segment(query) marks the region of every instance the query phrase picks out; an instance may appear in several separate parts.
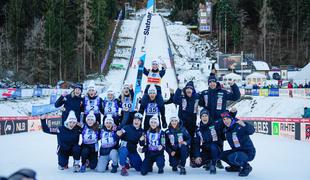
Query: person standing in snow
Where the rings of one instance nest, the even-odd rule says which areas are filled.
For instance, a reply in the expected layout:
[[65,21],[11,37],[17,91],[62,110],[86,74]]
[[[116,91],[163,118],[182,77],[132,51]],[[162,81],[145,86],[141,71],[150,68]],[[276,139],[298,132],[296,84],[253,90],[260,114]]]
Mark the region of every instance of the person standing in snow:
[[158,117],[159,116],[155,115],[154,116],[150,118],[149,123],[150,126],[145,135],[146,136],[141,136],[139,143],[142,147],[140,150],[141,153],[145,153],[145,157],[142,164],[141,169],[141,173],[142,175],[146,175],[147,173],[152,171],[152,168],[155,161],[158,167],[158,174],[163,174],[164,172],[165,158],[164,159],[165,142],[165,135],[164,131],[161,130]]
[[[208,79],[209,88],[208,89],[201,92],[200,95],[199,105],[204,108],[205,108],[209,111],[210,115],[209,117],[211,121],[220,121],[222,120],[221,115],[226,109],[227,101],[237,101],[240,97],[240,92],[238,87],[234,82],[230,81],[229,84],[231,88],[231,93],[226,90],[222,89],[220,84],[217,80],[216,76],[214,73],[210,73],[210,75]],[[218,168],[223,169],[223,164],[222,166],[221,161],[218,161],[217,166]],[[223,151],[223,144],[221,148]]]
[[119,99],[121,103],[121,110],[122,108],[121,115],[122,119],[120,125],[122,127],[126,126],[124,125],[128,125],[132,124],[132,123],[134,116],[135,112],[132,109],[133,98],[134,98],[133,86],[128,84],[124,84],[123,86],[121,96],[120,94]]
[[232,150],[223,151],[220,156],[221,160],[230,165],[224,169],[228,172],[239,172],[239,176],[248,176],[251,171],[252,171],[252,167],[250,166],[249,161],[252,161],[255,157],[256,151],[251,139],[250,140],[250,135],[254,134],[255,130],[253,126],[234,117],[229,111],[224,111],[226,112],[222,113],[223,121],[226,127],[224,131],[225,132],[225,136]]
[[83,114],[84,112],[83,118],[83,123],[85,123],[86,116],[88,116],[89,112],[92,111],[93,111],[96,118],[96,122],[98,122],[98,124],[101,124],[101,116],[100,109],[102,109],[102,104],[103,100],[98,96],[96,88],[95,83],[94,81],[91,81],[88,86],[86,95],[83,100],[82,108]]
[[171,116],[170,119],[170,123],[168,128],[165,132],[166,136],[166,150],[169,156],[169,161],[171,168],[172,166],[172,171],[178,171],[178,166],[180,169],[180,175],[185,175],[186,173],[185,167],[186,161],[188,157],[189,151],[189,146],[191,143],[191,137],[188,132],[185,128],[181,126],[178,116]]
[[119,158],[119,162],[122,169],[121,170],[121,175],[124,176],[128,176],[127,168],[128,169],[130,168],[128,167],[126,162],[128,157],[131,166],[135,168],[136,172],[141,170],[142,160],[140,156],[137,151],[137,145],[139,142],[140,137],[142,136],[144,132],[142,128],[141,127],[143,116],[141,113],[135,113],[133,121],[134,122],[130,125],[125,126],[121,129],[116,132],[118,137],[120,138]]
[[103,100],[102,104],[102,108],[101,111],[104,116],[103,119],[103,123],[105,119],[108,115],[111,115],[113,118],[115,122],[114,122],[117,127],[120,123],[120,114],[119,109],[120,111],[121,104],[120,100],[115,97],[115,92],[111,89],[107,91],[107,97]]
[[[173,103],[179,106],[178,113],[178,115],[181,121],[181,125],[182,125],[186,128],[190,135],[192,139],[193,140],[195,132],[197,128],[196,122],[197,120],[197,115],[199,98],[198,94],[196,92],[193,81],[189,81],[186,85],[182,90],[178,88],[175,93],[173,99]],[[193,163],[194,160],[193,157],[193,148],[191,145],[190,152],[190,157]]]
[[73,86],[74,90],[69,94],[66,93],[68,92],[65,92],[59,97],[55,103],[55,107],[58,108],[62,106],[63,106],[62,111],[62,125],[64,125],[64,123],[66,120],[71,110],[75,112],[75,116],[78,117],[80,117],[82,106],[83,100],[81,96],[81,95],[83,88],[82,84],[78,84],[78,83]]
[[68,166],[69,156],[73,156],[74,161],[73,168],[74,166],[74,171],[77,172],[80,170],[80,151],[81,149],[79,145],[79,139],[81,131],[81,128],[77,126],[77,119],[74,111],[70,111],[68,116],[66,120],[63,125],[57,128],[52,128],[48,127],[46,118],[45,116],[41,117],[41,123],[43,132],[50,134],[57,135],[57,139],[58,145],[57,149],[58,161],[58,169],[62,170],[67,169],[68,169]]
[[157,95],[157,90],[154,85],[151,85],[149,89],[148,90],[148,95],[145,94],[142,98],[140,107],[139,112],[143,115],[145,111],[146,115],[144,121],[144,129],[146,132],[149,128],[149,120],[155,115],[159,117],[157,118],[161,118],[163,128],[167,128],[167,126],[165,114],[165,108],[164,103],[165,103],[162,99],[160,95]]

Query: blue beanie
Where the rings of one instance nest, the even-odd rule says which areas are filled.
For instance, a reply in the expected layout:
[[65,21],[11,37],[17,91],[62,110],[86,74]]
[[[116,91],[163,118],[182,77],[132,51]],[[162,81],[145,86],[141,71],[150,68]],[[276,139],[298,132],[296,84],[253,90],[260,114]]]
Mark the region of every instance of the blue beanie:
[[217,82],[217,79],[215,74],[214,73],[210,73],[208,80],[208,83],[213,82]]
[[202,115],[207,114],[209,117],[209,111],[205,108],[203,108],[200,112],[200,119]]

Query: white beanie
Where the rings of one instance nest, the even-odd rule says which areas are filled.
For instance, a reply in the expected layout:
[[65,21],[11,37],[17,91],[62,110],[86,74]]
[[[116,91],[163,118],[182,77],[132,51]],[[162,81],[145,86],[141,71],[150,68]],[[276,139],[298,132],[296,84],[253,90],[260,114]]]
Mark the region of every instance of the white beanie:
[[94,115],[94,111],[90,111],[86,118],[86,120],[89,119],[94,120],[92,121],[96,122],[96,116]]
[[74,111],[71,110],[69,113],[69,114],[65,122],[64,123],[65,126],[68,127],[68,123],[71,122],[77,122],[77,119]]
[[114,120],[112,116],[111,115],[107,115],[107,116],[104,122],[106,123],[107,122],[111,122],[114,126]]
[[153,93],[157,94],[157,90],[154,84],[151,84],[148,90],[148,94],[153,94]]
[[115,94],[113,90],[111,89],[110,88],[107,92],[107,95],[112,94],[114,97]]
[[170,122],[173,120],[177,120],[177,122],[180,122],[179,118],[177,114],[172,114],[170,117]]
[[159,65],[159,62],[157,60],[153,60],[152,63],[152,65]]
[[152,120],[153,121],[157,124],[158,127],[159,125],[159,121],[157,113],[156,115],[153,115],[149,122],[151,125]]
[[96,91],[96,89],[95,82],[93,80],[89,82],[87,89],[87,91],[92,90]]

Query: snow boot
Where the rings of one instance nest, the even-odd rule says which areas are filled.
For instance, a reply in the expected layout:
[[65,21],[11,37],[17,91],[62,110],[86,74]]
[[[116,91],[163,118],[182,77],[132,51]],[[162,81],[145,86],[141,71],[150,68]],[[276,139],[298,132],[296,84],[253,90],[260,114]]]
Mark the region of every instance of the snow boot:
[[178,171],[177,166],[173,166],[172,169],[173,173],[174,172]]
[[79,160],[74,160],[74,165],[73,163],[74,171],[75,172],[79,172],[80,170]]
[[240,172],[239,171],[239,176],[243,177],[248,176],[251,171],[252,171],[252,167],[247,163],[244,167],[243,166]]
[[210,174],[216,174],[216,169],[215,165],[211,165],[210,168]]
[[81,174],[82,173],[86,172],[86,165],[82,165],[80,169]]
[[111,173],[116,173],[117,171],[118,166],[116,165],[117,166],[112,165],[112,168]]
[[216,163],[216,167],[220,169],[224,169],[224,165],[223,167],[221,160],[218,160]]
[[158,174],[163,174],[164,172],[163,168],[161,168],[158,170]]
[[186,175],[186,171],[185,167],[180,167],[180,175]]
[[59,165],[58,168],[59,170],[63,170],[68,169],[68,165],[67,165],[63,167]]
[[241,168],[238,166],[227,166],[229,167],[225,167],[225,170],[228,172],[240,172]]
[[121,170],[121,175],[124,176],[128,176],[128,173],[126,168],[124,166]]
[[196,159],[192,158],[190,160],[190,166],[193,168],[197,168],[198,167],[195,162],[195,160]]
[[202,167],[207,171],[209,171],[210,170],[211,162],[210,160],[207,160],[205,165]]

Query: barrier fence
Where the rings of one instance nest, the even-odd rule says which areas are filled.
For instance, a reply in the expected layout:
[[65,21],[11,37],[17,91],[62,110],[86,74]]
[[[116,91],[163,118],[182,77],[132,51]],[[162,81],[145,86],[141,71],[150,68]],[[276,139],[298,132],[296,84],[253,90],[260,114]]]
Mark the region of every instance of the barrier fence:
[[[9,99],[11,98],[16,99],[20,99],[34,97],[39,97],[48,96],[52,94],[55,90],[55,89],[40,88],[30,89],[12,88],[8,88],[6,89],[0,89],[0,100],[5,99]],[[61,94],[65,91],[69,92],[72,90],[68,89],[57,89],[57,94]]]
[[297,97],[310,98],[310,88],[303,88],[283,89],[275,88],[272,88],[268,89],[240,89],[240,91],[241,95],[256,96],[275,97]]
[[[296,140],[300,140],[310,142],[310,119],[300,118],[283,118],[261,117],[241,117],[239,119],[252,124],[255,128],[256,133],[258,133],[275,136],[279,136],[287,138]],[[39,117],[33,117],[21,116],[19,117],[0,117],[0,134],[5,135],[26,132],[41,131],[41,123]],[[50,128],[56,128],[61,125],[61,117],[57,116],[49,116],[47,123]]]

